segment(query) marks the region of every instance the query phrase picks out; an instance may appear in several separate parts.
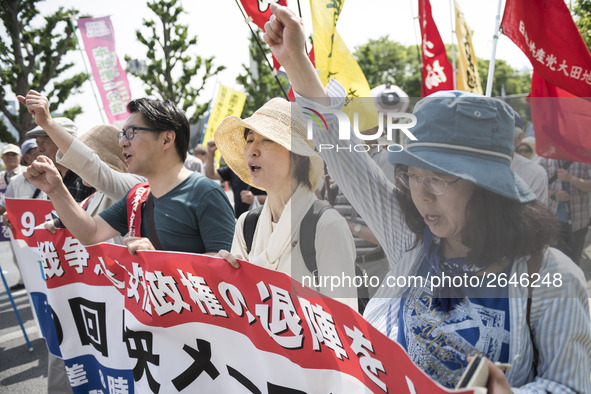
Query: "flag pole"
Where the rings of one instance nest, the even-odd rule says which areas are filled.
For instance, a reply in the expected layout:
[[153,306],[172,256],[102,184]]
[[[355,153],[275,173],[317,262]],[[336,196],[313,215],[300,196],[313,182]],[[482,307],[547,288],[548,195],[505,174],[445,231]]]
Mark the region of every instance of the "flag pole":
[[[301,10],[300,1],[301,0],[297,0],[298,11],[299,15],[300,18],[303,19]],[[304,42],[305,52],[308,54],[307,46],[306,41],[305,39]]]
[[89,82],[100,114],[102,123],[106,124],[103,113],[103,109],[100,104],[95,90],[94,83],[94,76],[89,72],[87,62],[86,64],[85,54],[82,50],[82,48],[78,39],[77,33],[78,29],[74,23],[71,15],[69,19],[71,25],[76,43],[81,55],[84,66],[86,72],[89,77]]
[[[452,63],[453,85],[455,91],[457,88],[456,73],[457,75],[456,64],[455,54],[454,35],[455,35],[454,22],[453,15],[454,17],[455,12],[452,11],[452,1],[454,1],[455,0],[451,0],[449,1],[450,7],[450,18],[451,40]],[[454,4],[453,10],[455,10],[455,6]]]
[[495,28],[494,30],[493,41],[491,59],[489,65],[487,80],[486,93],[484,94],[488,97],[491,97],[495,66],[496,48],[499,36],[500,26],[500,17],[502,2],[502,0],[499,0],[498,4],[498,8],[495,23]]
[[[417,44],[417,55],[419,63],[420,70],[421,86],[421,96],[424,97],[425,95],[425,88],[423,78],[422,68],[421,45],[417,37],[416,28],[415,24],[413,22],[413,32],[415,37],[415,41]],[[411,14],[413,11],[413,0],[409,0],[411,10]],[[417,17],[413,17],[413,20],[419,20],[419,24],[420,24],[419,15],[415,16]],[[421,37],[421,41],[422,43],[422,39]]]
[[277,74],[274,69],[266,55],[263,47],[259,40],[257,35],[250,24],[248,19],[245,13],[237,0],[235,2],[239,9],[243,17],[245,22],[249,28],[258,46],[261,51],[264,58],[271,70],[271,74],[273,75],[283,94],[285,99],[290,100],[282,84],[279,79]]

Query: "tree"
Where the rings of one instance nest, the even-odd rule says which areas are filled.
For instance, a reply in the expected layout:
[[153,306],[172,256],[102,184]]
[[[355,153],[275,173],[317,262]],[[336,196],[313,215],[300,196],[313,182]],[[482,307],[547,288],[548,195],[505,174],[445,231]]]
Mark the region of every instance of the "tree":
[[[247,95],[247,99],[241,116],[245,117],[249,116],[266,103],[270,99],[276,97],[283,97],[283,92],[272,74],[269,66],[263,57],[270,54],[270,50],[263,42],[260,34],[256,32],[258,38],[264,49],[264,54],[257,44],[255,38],[251,35],[250,39],[249,50],[251,62],[250,67],[244,64],[242,66],[244,73],[239,75],[236,79],[237,83],[243,87]],[[285,90],[287,91],[288,81],[280,76],[278,76]]]
[[[491,96],[502,98],[503,88],[505,96],[510,96],[505,99],[514,109],[520,113],[524,123],[531,119],[530,106],[526,99],[526,95],[530,92],[531,86],[531,73],[528,72],[524,73],[514,69],[503,60],[496,59]],[[486,86],[490,61],[477,58],[477,62],[478,70],[483,91],[486,91]]]
[[[386,83],[396,85],[403,89],[410,97],[420,97],[421,75],[421,67],[417,53],[421,49],[416,46],[407,46],[391,41],[387,36],[376,40],[370,39],[367,43],[355,48],[354,54],[371,87]],[[503,86],[507,95],[526,93],[530,91],[531,77],[528,73],[522,73],[512,68],[503,60],[496,60],[495,71],[492,96],[500,96]],[[487,60],[477,59],[481,84],[486,85],[489,61]],[[451,46],[446,45],[448,56],[451,63]],[[484,91],[486,86],[482,86]]]
[[[138,41],[147,47],[147,67],[146,72],[129,72],[143,81],[147,86],[146,91],[147,95],[156,95],[165,100],[169,99],[181,107],[185,112],[194,111],[189,117],[190,124],[196,123],[207,108],[208,103],[199,104],[195,102],[206,85],[206,80],[224,70],[225,66],[214,66],[214,56],[205,58],[190,53],[197,44],[197,37],[189,37],[188,26],[180,23],[179,18],[185,11],[178,0],[156,1],[146,4],[157,15],[157,21],[143,19],[143,26],[149,30],[148,34],[136,29],[136,36]],[[131,60],[130,56],[125,56],[126,63]],[[201,77],[196,77],[201,70]]]
[[365,44],[355,47],[354,55],[368,82],[371,88],[388,83],[392,85],[396,85],[406,92],[411,97],[420,97],[421,72],[419,59],[417,53],[417,46],[411,46],[408,47],[396,42],[391,41],[387,35],[376,40],[372,38]]
[[588,47],[591,49],[591,0],[575,0],[570,3],[571,12],[573,13],[574,19],[576,23],[578,28],[582,35]]
[[[0,16],[7,40],[0,40],[0,110],[18,131],[21,142],[26,132],[35,126],[34,120],[25,107],[21,106],[15,115],[8,111],[7,88],[16,94],[25,94],[30,88],[46,94],[50,103],[50,111],[54,111],[71,95],[80,92],[82,84],[88,79],[87,73],[78,73],[66,79],[63,74],[71,70],[74,64],[65,60],[66,54],[76,48],[75,32],[70,19],[79,13],[75,9],[64,10],[61,6],[55,13],[44,17],[45,23],[39,27],[34,27],[40,14],[35,4],[40,0],[0,0]],[[83,109],[77,105],[63,111],[64,116],[74,119]],[[12,140],[12,136],[5,131],[0,131],[0,139],[5,140]]]
[[[491,96],[496,97],[501,96],[503,87],[506,95],[529,93],[531,86],[531,73],[522,73],[514,69],[503,60],[496,59],[493,80]],[[485,60],[477,58],[478,71],[483,92],[486,91],[486,86],[488,75],[490,60]]]

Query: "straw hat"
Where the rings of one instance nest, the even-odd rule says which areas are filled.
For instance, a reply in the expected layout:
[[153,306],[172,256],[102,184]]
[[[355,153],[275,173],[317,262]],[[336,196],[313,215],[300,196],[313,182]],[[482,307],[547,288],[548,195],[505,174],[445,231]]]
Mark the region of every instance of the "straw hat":
[[323,175],[324,166],[323,161],[318,153],[314,151],[314,143],[306,138],[307,131],[305,119],[297,106],[281,98],[274,98],[261,107],[250,117],[243,120],[236,116],[226,117],[217,128],[214,134],[216,145],[225,161],[234,172],[246,183],[256,188],[253,182],[244,155],[246,144],[243,131],[247,128],[279,144],[291,152],[301,156],[309,157],[311,162],[309,174],[309,179],[312,186],[312,191],[316,189]]
[[126,167],[122,153],[122,149],[119,145],[119,140],[116,134],[120,131],[116,127],[109,125],[98,125],[89,130],[80,137],[80,141],[82,142],[94,151],[100,158],[103,161],[115,170],[123,173],[127,172]]

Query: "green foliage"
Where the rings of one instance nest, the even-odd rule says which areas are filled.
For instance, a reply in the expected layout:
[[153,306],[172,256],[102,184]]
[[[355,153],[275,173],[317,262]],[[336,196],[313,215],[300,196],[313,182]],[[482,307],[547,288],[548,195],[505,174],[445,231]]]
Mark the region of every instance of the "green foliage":
[[17,143],[17,142],[14,137],[8,130],[7,125],[6,127],[5,123],[0,121],[0,141],[4,142],[13,143]]
[[[249,50],[251,61],[251,68],[242,63],[244,74],[240,74],[236,79],[237,83],[243,87],[247,97],[243,111],[242,117],[248,117],[272,98],[277,97],[283,97],[283,92],[275,79],[271,73],[270,68],[263,56],[265,56],[257,44],[252,34],[250,38]],[[259,40],[262,44],[266,54],[269,55],[270,51],[264,43],[260,34],[256,32]],[[286,79],[279,76],[282,85],[287,91],[288,82]]]
[[[187,114],[191,124],[196,123],[207,108],[208,103],[198,104],[197,99],[204,88],[207,80],[225,69],[225,66],[214,66],[214,57],[204,58],[192,53],[197,44],[197,36],[189,37],[188,25],[180,23],[180,16],[185,12],[179,0],[169,0],[165,1],[154,1],[146,5],[156,14],[156,20],[143,20],[143,25],[148,32],[136,31],[136,39],[146,47],[147,69],[145,73],[132,73],[146,84],[146,94],[158,96],[162,99],[169,99],[181,107]],[[126,61],[132,60],[129,56],[125,56]]]
[[[376,40],[371,39],[367,43],[355,48],[354,55],[372,88],[385,83],[399,86],[411,97],[421,97],[421,67],[418,54],[421,49],[417,46],[407,46],[391,41],[387,36]],[[526,93],[530,91],[531,78],[530,74],[523,74],[512,68],[504,60],[496,60],[496,64],[492,96],[500,96],[503,85],[507,95]],[[478,69],[481,82],[484,92],[488,73],[489,60],[478,59]],[[446,46],[448,57],[451,63],[451,47]]]
[[[64,73],[71,74],[74,64],[65,60],[65,55],[76,48],[76,41],[73,27],[70,20],[79,13],[74,9],[64,10],[62,6],[53,14],[43,17],[45,24],[39,24],[41,17],[35,4],[40,0],[0,0],[0,16],[7,40],[0,41],[0,110],[18,131],[22,142],[26,132],[35,126],[34,120],[24,106],[20,106],[16,115],[10,114],[6,98],[8,90],[24,96],[30,88],[47,95],[50,102],[50,110],[55,110],[71,95],[79,92],[82,85],[89,77],[84,73],[80,73],[68,78],[63,77]],[[73,120],[75,115],[81,113],[80,107],[62,110],[71,115]]]
[[[511,67],[503,60],[495,59],[495,68],[491,95],[494,97],[501,97],[504,89],[505,96],[504,100],[514,108],[522,117],[524,124],[531,119],[530,106],[526,99],[527,94],[531,91],[531,74],[519,72]],[[490,60],[477,59],[477,65],[483,92],[485,92],[487,82]]]
[[[510,66],[503,60],[496,59],[491,96],[496,97],[501,96],[503,87],[504,87],[506,95],[512,95],[516,94],[529,93],[531,86],[531,74],[527,73],[521,73]],[[488,75],[490,60],[483,60],[478,58],[477,61],[478,71],[482,87],[482,91],[485,92]]]
[[578,28],[589,49],[591,49],[591,0],[575,0],[570,3],[570,8],[573,15]]
[[405,46],[401,44],[390,40],[388,36],[377,39],[370,39],[367,43],[355,48],[354,55],[368,82],[371,88],[387,83],[398,86],[402,89],[411,97],[421,97],[421,71],[417,46]]

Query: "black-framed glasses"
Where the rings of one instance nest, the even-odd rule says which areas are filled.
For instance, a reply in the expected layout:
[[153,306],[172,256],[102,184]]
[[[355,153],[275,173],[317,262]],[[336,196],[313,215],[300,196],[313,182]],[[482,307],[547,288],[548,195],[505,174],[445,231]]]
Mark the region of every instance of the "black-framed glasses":
[[459,181],[462,178],[458,178],[454,180],[449,182],[440,177],[436,176],[429,176],[421,178],[413,174],[406,171],[401,171],[397,173],[397,178],[405,188],[409,189],[417,187],[419,183],[423,183],[426,190],[430,193],[436,195],[442,195],[445,191],[449,185],[453,184]]
[[118,136],[117,134],[119,141],[123,136],[128,140],[129,140],[133,139],[136,133],[136,130],[140,130],[158,132],[162,130],[147,127],[129,126],[128,126],[127,128],[118,133]]

